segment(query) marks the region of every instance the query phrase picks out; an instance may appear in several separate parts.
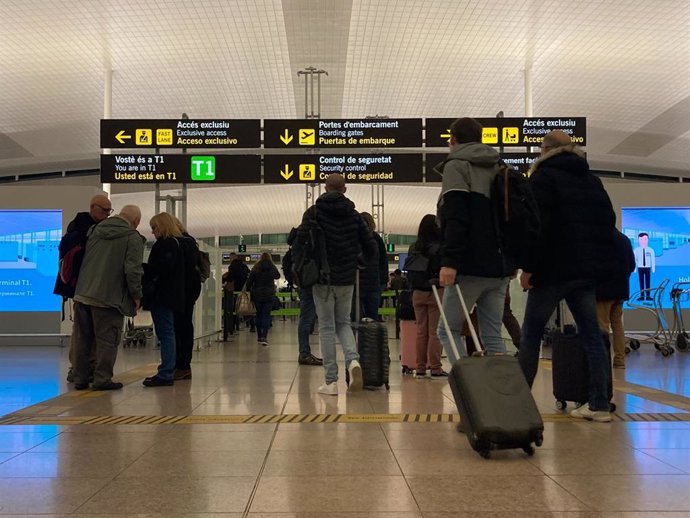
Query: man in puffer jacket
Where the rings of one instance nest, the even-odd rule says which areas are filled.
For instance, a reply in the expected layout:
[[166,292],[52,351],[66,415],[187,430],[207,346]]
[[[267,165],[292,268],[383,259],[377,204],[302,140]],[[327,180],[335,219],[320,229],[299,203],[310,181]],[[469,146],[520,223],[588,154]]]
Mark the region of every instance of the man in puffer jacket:
[[525,248],[528,252],[520,281],[523,288],[529,290],[525,312],[522,340],[518,358],[528,383],[532,385],[537,372],[540,347],[545,325],[560,301],[565,299],[577,325],[588,360],[590,383],[589,403],[572,411],[570,416],[601,422],[611,422],[608,392],[608,379],[610,373],[604,340],[597,321],[595,292],[596,284],[611,276],[616,267],[613,260],[615,217],[611,202],[599,178],[590,173],[587,161],[578,147],[572,144],[569,136],[561,131],[553,131],[544,136],[541,157],[532,165],[530,183],[539,207],[542,225],[542,237]]
[[[460,286],[467,308],[477,305],[482,343],[490,354],[505,353],[506,349],[501,334],[506,288],[514,268],[511,261],[502,252],[495,225],[493,205],[490,195],[491,186],[498,171],[499,153],[489,145],[481,144],[482,126],[472,118],[461,118],[451,124],[450,152],[446,161],[435,169],[443,176],[442,190],[437,209],[441,232],[441,238],[439,283],[444,287],[452,286],[456,283]],[[443,298],[443,309],[456,344],[461,344],[461,333],[465,319],[456,288],[444,289]],[[437,333],[452,365],[458,359],[451,347],[444,325],[440,323]],[[467,352],[462,348],[458,353],[464,356]]]
[[376,253],[376,244],[369,230],[355,208],[354,203],[345,196],[346,188],[343,176],[335,172],[327,178],[325,186],[326,192],[317,199],[314,206],[304,213],[302,223],[315,219],[325,235],[326,256],[330,270],[330,278],[327,284],[315,284],[312,289],[319,325],[319,337],[325,372],[325,383],[319,387],[318,392],[327,395],[337,395],[338,366],[336,360],[336,333],[342,346],[347,368],[350,374],[350,391],[361,390],[363,385],[362,372],[350,319],[350,313],[359,256],[361,252],[365,260]]

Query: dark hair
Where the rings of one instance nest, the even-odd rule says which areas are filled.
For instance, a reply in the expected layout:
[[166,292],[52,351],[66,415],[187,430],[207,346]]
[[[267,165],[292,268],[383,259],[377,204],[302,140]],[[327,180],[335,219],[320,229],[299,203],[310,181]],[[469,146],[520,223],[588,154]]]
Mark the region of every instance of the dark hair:
[[482,130],[483,128],[475,119],[464,117],[466,118],[461,118],[454,121],[449,128],[451,135],[455,137],[458,144],[474,142],[481,143],[482,141]]
[[646,236],[649,237],[647,232],[642,232],[638,234],[638,238]]
[[432,214],[426,214],[420,222],[417,234],[417,244],[420,248],[424,248],[431,243],[440,241],[440,229],[438,225],[436,216]]

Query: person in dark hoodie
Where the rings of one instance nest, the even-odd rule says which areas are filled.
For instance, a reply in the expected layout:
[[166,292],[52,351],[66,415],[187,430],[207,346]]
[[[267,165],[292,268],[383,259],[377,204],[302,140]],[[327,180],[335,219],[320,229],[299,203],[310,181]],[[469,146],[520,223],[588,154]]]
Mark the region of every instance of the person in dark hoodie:
[[598,322],[602,331],[607,334],[611,331],[613,338],[613,368],[625,369],[625,335],[623,321],[623,303],[630,298],[629,287],[629,279],[636,266],[635,257],[630,239],[618,230],[614,228],[614,242],[615,246],[612,252],[616,263],[615,269],[611,272],[611,276],[597,284],[596,293]]
[[590,382],[589,402],[571,412],[572,417],[602,422],[611,422],[608,392],[608,379],[610,373],[604,340],[597,321],[595,290],[597,283],[610,276],[615,269],[613,262],[615,215],[611,202],[600,180],[589,171],[589,165],[581,150],[571,143],[570,137],[562,131],[552,131],[544,136],[541,148],[541,156],[531,167],[530,183],[540,211],[542,230],[541,237],[525,247],[527,254],[520,279],[523,288],[529,290],[523,325],[523,333],[518,359],[530,387],[537,373],[540,347],[545,325],[561,300],[565,299],[577,325],[588,360]]
[[[472,308],[476,303],[479,322],[479,335],[488,354],[502,354],[506,351],[501,332],[506,289],[510,275],[516,270],[510,259],[502,253],[494,221],[494,212],[490,196],[491,186],[498,171],[499,155],[495,149],[482,143],[482,126],[472,118],[461,118],[451,124],[450,152],[446,161],[435,168],[442,176],[442,189],[437,209],[441,232],[439,284],[445,288],[443,295],[443,309],[455,342],[460,349],[459,354],[464,357],[466,350],[462,346],[461,333],[465,317],[456,289],[452,286],[456,283],[460,286],[467,309]],[[452,348],[444,326],[440,324],[437,332],[451,365],[458,359]]]
[[156,375],[145,378],[142,385],[149,387],[170,386],[174,384],[174,377],[177,358],[174,319],[175,313],[183,313],[185,309],[184,252],[181,241],[183,237],[170,213],[162,212],[152,217],[150,221],[151,230],[156,239],[149,256],[144,275],[144,308],[150,309],[156,335],[160,343],[161,362]]
[[327,283],[318,283],[313,286],[313,294],[319,326],[319,338],[325,373],[325,382],[318,389],[319,394],[338,396],[338,365],[336,359],[336,333],[342,346],[346,365],[350,375],[350,391],[362,390],[363,384],[362,371],[351,325],[350,316],[356,273],[359,257],[363,264],[376,253],[376,244],[369,230],[355,208],[354,203],[345,196],[346,188],[344,177],[336,172],[326,178],[325,191],[303,215],[302,223],[306,225],[310,221],[315,221],[323,231],[330,276]]
[[[377,251],[368,259],[364,268],[360,270],[359,302],[360,306],[360,318],[370,318],[374,320],[380,320],[378,312],[381,299],[381,293],[384,289],[387,281],[388,273],[388,263],[387,259],[386,246],[379,234],[375,232],[376,224],[372,215],[367,212],[362,212],[360,215],[371,232],[377,246]],[[354,322],[356,317],[354,304],[351,317]],[[353,304],[357,302],[353,299]]]
[[113,371],[124,323],[124,316],[135,316],[142,298],[142,263],[145,239],[136,231],[141,218],[140,208],[133,205],[125,205],[117,216],[104,220],[95,227],[86,244],[86,249],[75,291],[75,389],[80,390],[88,389],[90,372],[89,358],[92,348],[96,348],[96,366],[93,376],[93,390],[120,390],[123,384],[112,380]]
[[[68,225],[67,230],[60,243],[59,256],[61,260],[69,250],[76,246],[80,246],[85,249],[89,229],[109,217],[113,211],[111,202],[106,195],[94,195],[90,201],[89,212],[79,212]],[[70,286],[64,282],[58,272],[54,289],[54,293],[63,297],[64,301],[74,298],[75,286]],[[74,338],[76,334],[76,320],[73,325],[68,355],[70,366],[67,376],[67,382],[74,382],[75,360],[74,356],[75,352]],[[94,370],[96,361],[95,348],[92,348],[91,365]]]
[[247,289],[251,294],[251,298],[256,307],[256,312],[255,321],[257,336],[257,341],[260,345],[267,346],[269,345],[267,338],[272,322],[272,318],[271,313],[276,295],[276,291],[275,280],[280,279],[280,274],[277,268],[273,262],[269,253],[263,252],[260,257],[259,261],[254,265],[249,274],[247,282]]

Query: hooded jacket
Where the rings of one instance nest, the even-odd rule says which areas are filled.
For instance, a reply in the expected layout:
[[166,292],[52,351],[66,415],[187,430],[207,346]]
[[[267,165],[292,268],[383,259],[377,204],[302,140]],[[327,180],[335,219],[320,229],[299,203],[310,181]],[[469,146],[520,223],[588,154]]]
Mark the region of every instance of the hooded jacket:
[[577,280],[592,280],[599,281],[611,275],[615,268],[613,239],[615,224],[615,214],[610,200],[599,178],[589,172],[589,166],[581,150],[574,144],[553,149],[535,162],[530,171],[530,184],[539,207],[542,225],[542,234],[540,239],[526,247],[527,253],[524,270],[533,274],[531,281],[534,286],[550,283]]
[[493,207],[490,195],[491,187],[498,169],[499,153],[491,147],[480,143],[473,142],[458,145],[448,156],[447,160],[434,169],[443,176],[442,189],[437,208],[441,231],[440,265],[456,269],[458,274],[492,278],[507,277],[514,269],[513,264],[502,254],[497,233]]
[[629,238],[618,230],[614,229],[614,248],[612,252],[615,263],[615,268],[611,275],[597,285],[596,294],[597,301],[627,301],[630,297],[629,279],[636,266],[632,245]]
[[92,232],[87,242],[84,258],[78,278],[74,300],[89,305],[112,308],[127,316],[135,316],[134,299],[142,299],[142,287],[144,239],[126,220],[118,216],[114,216],[99,223]]
[[247,289],[250,290],[252,300],[256,302],[265,302],[272,301],[276,294],[275,280],[280,279],[280,274],[273,262],[267,260],[258,262],[251,270],[247,281]]
[[355,204],[342,193],[335,191],[322,194],[316,201],[314,206],[306,211],[303,216],[303,222],[307,222],[316,216],[318,223],[324,232],[326,243],[326,253],[330,271],[330,284],[337,286],[354,285],[359,254],[363,254],[364,262],[376,254],[376,244],[371,233],[355,208]]

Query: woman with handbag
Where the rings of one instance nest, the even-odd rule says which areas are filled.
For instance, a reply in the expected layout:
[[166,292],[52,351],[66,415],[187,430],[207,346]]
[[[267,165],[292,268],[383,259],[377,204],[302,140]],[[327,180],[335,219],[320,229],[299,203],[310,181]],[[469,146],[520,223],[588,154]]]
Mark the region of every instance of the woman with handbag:
[[427,214],[422,219],[418,229],[417,240],[409,247],[409,254],[405,264],[408,280],[413,291],[412,299],[417,327],[417,338],[416,342],[417,358],[416,378],[422,378],[426,377],[428,365],[432,378],[446,378],[447,374],[442,368],[441,359],[442,347],[436,331],[440,315],[439,310],[432,293],[430,283],[438,279],[440,267],[440,230],[437,224],[435,215]]
[[176,363],[176,346],[174,320],[174,314],[184,312],[185,306],[184,256],[181,243],[182,235],[171,215],[164,212],[156,215],[150,220],[150,226],[156,240],[151,250],[144,274],[144,308],[151,311],[156,335],[160,343],[161,362],[157,374],[144,380],[143,385],[147,387],[173,386]]
[[269,253],[263,252],[259,260],[250,272],[246,285],[246,289],[250,291],[252,300],[256,308],[256,322],[257,340],[260,345],[268,346],[267,336],[272,322],[271,312],[276,298],[276,293],[275,280],[280,278],[280,273],[272,261]]

